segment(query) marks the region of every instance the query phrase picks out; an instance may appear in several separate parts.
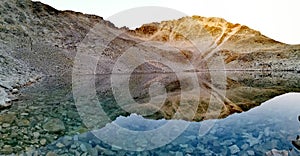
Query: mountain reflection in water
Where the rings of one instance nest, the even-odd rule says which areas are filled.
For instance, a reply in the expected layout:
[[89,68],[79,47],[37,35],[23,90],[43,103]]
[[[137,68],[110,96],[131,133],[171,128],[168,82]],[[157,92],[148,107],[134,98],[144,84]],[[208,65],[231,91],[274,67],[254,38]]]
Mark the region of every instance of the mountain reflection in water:
[[[59,154],[67,153],[62,149],[57,149],[56,142],[57,138],[63,139],[64,148],[79,147],[81,142],[90,149],[95,149],[97,144],[100,151],[108,152],[102,155],[129,153],[129,151],[118,150],[120,146],[111,146],[107,143],[103,142],[86,132],[99,129],[98,134],[104,134],[106,138],[116,144],[120,141],[132,146],[125,148],[137,151],[148,149],[144,154],[176,154],[176,152],[196,154],[225,153],[229,155],[234,152],[261,155],[268,150],[275,148],[279,150],[293,148],[291,141],[295,139],[300,133],[297,118],[300,113],[298,108],[299,94],[290,94],[283,96],[284,101],[279,102],[275,99],[262,105],[262,103],[279,95],[292,92],[300,92],[300,74],[295,73],[237,72],[226,72],[225,83],[211,83],[211,76],[218,78],[217,74],[207,73],[197,73],[200,89],[200,101],[193,117],[174,118],[174,115],[178,109],[178,102],[180,98],[181,90],[188,91],[192,89],[186,80],[186,84],[178,83],[177,77],[173,73],[159,74],[133,74],[130,78],[130,92],[135,101],[142,104],[149,102],[149,83],[159,82],[166,86],[168,95],[166,100],[157,112],[141,117],[139,112],[125,112],[116,102],[110,88],[111,80],[109,75],[86,75],[81,83],[87,83],[94,84],[97,94],[96,101],[102,108],[109,120],[101,120],[104,119],[88,110],[98,111],[96,107],[87,107],[87,113],[91,113],[96,120],[90,120],[92,127],[87,126],[81,113],[85,112],[78,112],[78,104],[75,104],[76,98],[72,85],[71,78],[67,76],[61,77],[48,77],[40,83],[22,90],[19,99],[7,112],[3,112],[0,116],[17,116],[16,122],[11,123],[13,131],[22,133],[16,140],[15,135],[8,134],[0,138],[0,143],[7,144],[13,144],[13,151],[18,152],[23,151],[25,147],[40,146],[39,140],[21,137],[25,135],[30,136],[37,132],[40,134],[39,138],[47,140],[45,147],[41,147],[41,151],[55,151]],[[234,114],[235,111],[217,111],[216,115],[206,114],[211,98],[220,99],[220,106],[225,106],[221,103],[226,101],[227,110],[234,110],[232,106],[236,106],[247,112],[239,114]],[[133,132],[148,132],[146,137],[143,133],[139,134],[139,138],[144,137],[141,141],[137,138],[133,144],[129,139],[134,135],[126,133],[122,137],[114,133],[113,125],[118,125]],[[43,125],[53,121],[60,121],[65,125],[60,133],[52,133],[43,129]],[[153,112],[157,108],[147,107],[138,110],[149,110]],[[83,85],[79,90],[86,91],[88,86]],[[190,109],[182,109],[183,114],[188,114]],[[204,124],[213,126],[203,131]],[[152,145],[148,145],[148,141],[143,141],[150,138]],[[11,129],[7,128],[1,130],[6,133]],[[20,126],[23,122],[28,123],[25,127]],[[167,139],[158,134],[168,135]],[[224,71],[220,76],[224,78]],[[86,101],[90,104],[94,101]],[[210,120],[224,118],[220,120]],[[139,149],[138,145],[143,145]],[[105,130],[108,132],[101,133]],[[19,146],[24,148],[16,148]]]
[[[178,153],[195,155],[214,154],[231,155],[236,154],[241,155],[245,154],[250,155],[261,155],[273,149],[289,151],[290,153],[299,154],[293,147],[291,142],[300,132],[298,118],[300,107],[300,93],[289,93],[272,99],[249,111],[238,114],[234,114],[224,119],[212,120],[208,120],[200,122],[192,122],[180,120],[158,120],[146,119],[139,115],[133,114],[127,117],[120,116],[113,122],[108,124],[103,128],[76,136],[79,142],[89,144],[91,148],[97,145],[109,151],[113,152],[117,155],[122,153],[135,154],[149,154],[153,155],[174,154]],[[177,131],[173,129],[180,129],[186,126],[185,130],[172,140],[165,140],[166,136],[159,133],[150,133],[169,123],[167,122],[172,122],[173,127],[164,127],[161,133]],[[208,122],[213,122],[214,126],[204,135],[199,135],[199,128]],[[55,144],[47,148],[55,150]],[[61,138],[57,142],[63,142],[65,138]],[[165,143],[158,147],[160,141]],[[167,137],[173,137],[171,134]],[[132,150],[131,152],[125,150]],[[157,147],[152,149],[152,147]],[[293,149],[292,151],[288,150]]]

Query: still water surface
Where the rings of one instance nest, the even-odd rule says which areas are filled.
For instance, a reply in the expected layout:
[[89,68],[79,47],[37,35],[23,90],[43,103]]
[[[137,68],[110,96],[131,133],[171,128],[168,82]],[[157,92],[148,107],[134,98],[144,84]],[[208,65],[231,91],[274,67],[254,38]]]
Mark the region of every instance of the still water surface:
[[[135,155],[139,154],[166,155],[170,154],[175,155],[187,155],[185,154],[195,155],[263,155],[264,153],[273,149],[289,151],[292,154],[299,154],[290,142],[300,134],[300,123],[297,118],[300,114],[300,93],[289,93],[284,95],[274,98],[264,103],[260,106],[243,113],[238,114],[234,114],[224,119],[214,120],[208,120],[200,122],[193,122],[178,120],[169,121],[165,120],[156,120],[146,119],[139,115],[133,114],[127,117],[120,116],[114,121],[101,129],[79,135],[78,136],[80,142],[90,144],[92,148],[98,145],[117,154],[123,155],[125,153]],[[147,133],[156,129],[158,129],[169,122],[172,122],[173,127],[164,128],[164,131],[174,131],[174,129],[188,126],[178,137],[173,140],[166,140],[166,135]],[[208,123],[214,123],[213,127],[204,135],[199,134],[200,127]],[[159,144],[159,141],[166,143],[160,147],[145,151],[142,150],[154,147]],[[55,144],[47,148],[51,149],[55,149]],[[65,140],[62,137],[58,142]],[[144,132],[140,136],[138,132]],[[129,152],[126,150],[132,150],[135,152]],[[151,134],[152,136],[146,136],[146,134]],[[95,137],[96,134],[100,139]]]
[[[2,124],[0,143],[0,154],[19,153],[31,151],[38,151],[42,155],[52,151],[60,155],[79,155],[83,154],[92,155],[194,155],[262,155],[266,152],[273,149],[289,151],[295,155],[299,154],[290,142],[300,134],[300,124],[297,120],[300,113],[300,92],[300,79],[300,75],[295,73],[227,73],[226,88],[222,87],[222,84],[215,84],[217,89],[226,89],[226,98],[243,109],[244,113],[234,113],[222,119],[215,119],[205,120],[201,117],[202,107],[198,107],[198,117],[191,120],[182,119],[172,120],[173,111],[166,105],[161,112],[152,116],[142,116],[124,111],[117,105],[110,91],[102,88],[109,88],[110,79],[109,75],[98,76],[95,81],[97,97],[110,122],[104,121],[102,125],[92,130],[87,127],[78,112],[78,105],[75,105],[72,84],[69,77],[54,77],[45,79],[40,83],[21,91],[18,101],[9,109],[1,112],[0,117]],[[147,102],[148,97],[144,95],[144,88],[149,89],[145,86],[140,85],[159,80],[166,86],[170,99],[181,92],[178,88],[188,84],[181,84],[174,80],[174,75],[167,75],[154,74],[132,76],[130,89],[133,95],[143,95],[141,99],[137,98],[137,102]],[[211,88],[206,88],[206,84],[199,82],[202,87],[200,106],[210,100],[208,96],[216,91]],[[61,125],[55,131],[45,125]],[[205,79],[211,77],[201,73],[199,77]],[[86,81],[94,80],[87,77]]]

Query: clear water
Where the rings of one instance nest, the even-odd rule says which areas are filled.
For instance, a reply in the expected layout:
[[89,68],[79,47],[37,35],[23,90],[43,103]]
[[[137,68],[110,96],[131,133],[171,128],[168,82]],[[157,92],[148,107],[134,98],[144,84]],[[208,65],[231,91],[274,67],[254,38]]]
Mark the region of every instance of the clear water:
[[[38,155],[44,155],[51,150],[59,155],[173,155],[186,155],[261,155],[273,149],[288,151],[295,155],[300,155],[290,142],[300,134],[300,123],[296,120],[300,114],[300,93],[290,93],[294,92],[300,92],[300,75],[296,73],[232,73],[228,73],[228,85],[226,96],[237,103],[245,103],[249,105],[240,105],[247,111],[239,114],[233,114],[223,119],[207,120],[166,120],[160,113],[153,116],[140,116],[133,113],[131,114],[121,109],[116,103],[110,92],[106,92],[103,88],[109,88],[110,79],[109,75],[98,76],[95,85],[97,93],[97,100],[101,102],[101,106],[111,121],[95,125],[96,129],[92,131],[85,124],[74,101],[71,77],[53,77],[45,79],[42,82],[21,91],[20,100],[14,103],[11,109],[6,110],[0,113],[0,118],[12,113],[15,118],[8,127],[0,128],[0,154],[9,153],[24,153],[32,151],[38,151]],[[153,80],[173,80],[175,75],[157,75],[140,75],[132,76],[132,94],[138,94],[149,88],[141,88],[140,84]],[[44,130],[43,125],[54,118],[63,122],[65,127],[64,131],[60,133],[52,133]],[[173,83],[167,87],[170,92],[177,92],[178,84]],[[12,146],[12,151],[3,151],[6,144]],[[47,142],[43,145],[39,142],[45,138]],[[40,137],[33,137],[38,132]],[[88,76],[85,81],[91,82]],[[93,107],[88,107],[93,110],[98,110]],[[143,103],[143,99],[136,99]],[[101,119],[98,115],[94,117]],[[206,74],[201,77],[206,78]],[[204,98],[208,95],[203,94]]]
[[[297,137],[300,133],[300,123],[297,118],[300,114],[300,93],[289,93],[270,100],[264,103],[260,106],[246,112],[238,114],[234,114],[224,119],[216,120],[210,120],[199,122],[191,122],[179,120],[156,120],[146,119],[139,115],[133,114],[127,117],[120,116],[113,122],[98,130],[82,134],[78,136],[78,140],[82,143],[90,144],[91,148],[98,145],[110,151],[117,155],[122,155],[126,154],[133,155],[143,154],[150,155],[184,155],[188,154],[193,155],[252,155],[263,155],[264,153],[273,149],[290,151],[290,154],[300,154],[293,147],[291,141]],[[169,128],[164,127],[162,133],[169,132],[177,132],[173,130],[177,128],[187,127],[184,131],[180,133],[178,137],[172,139],[172,135],[168,136],[157,133],[156,134],[150,133],[169,123],[167,122],[173,122]],[[213,126],[205,135],[199,134],[202,126],[209,125],[210,122]],[[55,144],[47,148],[52,150],[56,148]],[[160,145],[159,141],[163,142],[160,147],[153,148]],[[65,140],[62,137],[58,142]],[[150,134],[153,136],[148,136]]]

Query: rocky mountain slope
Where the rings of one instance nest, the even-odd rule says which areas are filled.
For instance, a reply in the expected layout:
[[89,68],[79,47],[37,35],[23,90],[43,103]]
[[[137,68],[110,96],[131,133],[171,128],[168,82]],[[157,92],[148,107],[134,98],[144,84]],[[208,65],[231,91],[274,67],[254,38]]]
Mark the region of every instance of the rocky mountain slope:
[[187,55],[190,60],[197,61],[199,53],[209,61],[212,56],[222,56],[224,60],[226,70],[299,70],[299,45],[289,45],[278,42],[263,35],[259,32],[243,25],[230,23],[223,19],[219,18],[208,18],[197,16],[193,16],[191,17],[184,17],[178,20],[166,21],[159,23],[152,23],[144,25],[131,32],[134,36],[137,36],[145,40],[158,41],[171,44],[179,48]]
[[[151,73],[162,72],[179,72],[221,70],[291,70],[300,71],[300,45],[288,45],[275,41],[248,27],[238,24],[233,24],[219,18],[207,18],[198,16],[186,17],[176,20],[146,24],[135,30],[119,29],[109,22],[104,20],[100,17],[71,11],[59,11],[45,4],[28,0],[2,0],[0,4],[0,44],[1,51],[0,55],[1,71],[0,76],[1,80],[0,85],[0,103],[2,107],[9,106],[7,103],[13,99],[12,90],[34,82],[41,77],[54,76],[71,76],[72,70],[76,74],[108,74],[112,72],[115,62],[128,50],[132,49],[154,54],[176,64],[176,69],[168,68],[160,62],[153,62],[149,61],[136,68],[135,72]],[[120,63],[117,72],[128,73],[130,65],[140,61],[138,57],[131,56],[129,60]],[[87,60],[77,60],[85,62],[78,66],[74,65],[76,54],[88,55]],[[85,63],[97,61],[96,72]],[[164,80],[167,84],[178,80]],[[206,79],[209,81],[211,75],[205,75]],[[234,108],[241,111],[239,107]],[[191,70],[190,62],[193,66]]]
[[58,11],[51,7],[38,2],[32,2],[29,0],[6,0],[0,2],[0,44],[1,50],[0,55],[1,71],[0,76],[1,80],[0,105],[5,106],[10,106],[6,103],[10,101],[7,94],[11,94],[13,88],[17,89],[18,88],[29,83],[35,82],[42,75],[61,75],[66,72],[71,72],[72,60],[71,54],[74,54],[75,48],[75,44],[82,40],[91,27],[95,24],[103,20],[99,17],[72,12],[67,11],[63,12]]

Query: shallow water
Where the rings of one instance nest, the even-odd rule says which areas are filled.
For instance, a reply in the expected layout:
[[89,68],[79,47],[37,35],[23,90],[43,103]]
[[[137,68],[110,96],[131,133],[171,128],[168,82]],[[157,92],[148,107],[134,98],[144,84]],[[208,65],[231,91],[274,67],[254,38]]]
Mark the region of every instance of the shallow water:
[[[297,118],[300,114],[300,93],[290,93],[275,98],[264,103],[261,106],[246,112],[232,115],[224,119],[218,120],[209,120],[201,122],[190,122],[179,120],[156,120],[146,119],[133,113],[128,117],[119,117],[111,123],[106,125],[104,128],[80,135],[78,140],[82,144],[87,143],[92,148],[97,145],[101,146],[107,150],[106,152],[110,151],[117,155],[124,155],[125,153],[134,155],[141,154],[162,155],[175,154],[184,155],[188,154],[193,155],[252,155],[261,155],[273,149],[284,150],[289,151],[294,154],[300,154],[293,147],[291,141],[297,137],[300,133],[300,123]],[[205,134],[201,134],[201,128],[211,124],[214,125]],[[173,135],[165,135],[165,131],[172,132],[178,132],[174,129],[179,129],[178,137],[173,137]],[[54,145],[48,147],[48,149],[54,150],[58,148]],[[65,140],[65,138],[61,138],[58,142]],[[168,124],[173,126],[163,127]],[[128,152],[130,150],[135,152]],[[179,130],[184,129],[182,132]]]
[[[176,118],[178,107],[167,103],[161,106],[159,111],[150,115],[139,116],[131,112],[126,112],[116,101],[110,87],[110,75],[86,76],[83,82],[93,82],[96,93],[96,101],[105,113],[105,119],[97,115],[98,108],[87,106],[91,118],[84,118],[85,114],[79,109],[82,105],[75,104],[76,98],[70,77],[46,77],[42,82],[22,90],[19,99],[11,108],[0,113],[0,119],[10,114],[13,118],[8,125],[1,121],[0,154],[19,153],[36,151],[42,154],[52,151],[61,155],[78,155],[86,153],[92,155],[123,155],[127,154],[132,155],[142,154],[146,155],[205,154],[236,155],[249,154],[261,155],[274,148],[281,150],[288,150],[292,148],[291,141],[299,133],[299,123],[297,123],[297,117],[300,113],[297,101],[300,101],[299,94],[288,94],[265,103],[257,108],[263,102],[281,94],[292,92],[300,92],[300,75],[295,73],[227,73],[226,87],[221,83],[215,83],[211,86],[218,89],[206,88],[201,91],[199,107],[193,119],[185,116]],[[187,91],[194,89],[188,84],[177,83],[175,74],[157,74],[143,75],[131,76],[130,89],[132,95],[137,103],[143,103],[149,101],[149,82],[161,82],[166,86],[168,94],[167,98],[171,103],[179,99],[174,98],[182,93],[181,89]],[[222,88],[226,90],[224,96],[244,110],[251,110],[244,113],[231,115],[225,119],[209,120],[203,112],[210,108],[205,107],[206,102],[211,100],[211,96],[213,92],[221,93]],[[56,118],[65,125],[59,132],[51,132],[43,126],[52,121]],[[210,79],[213,75],[198,74],[200,80]],[[139,110],[156,111],[151,107],[143,107]],[[92,135],[91,130],[103,138],[99,140]],[[185,114],[189,115],[190,110],[182,107]],[[224,118],[217,109],[217,118]],[[124,128],[116,130],[116,125]],[[200,81],[199,85],[207,86]],[[86,90],[83,85],[82,91]],[[8,144],[12,149],[7,148]],[[80,147],[82,144],[86,148]],[[194,100],[192,104],[198,101]],[[140,114],[144,112],[136,112]]]

